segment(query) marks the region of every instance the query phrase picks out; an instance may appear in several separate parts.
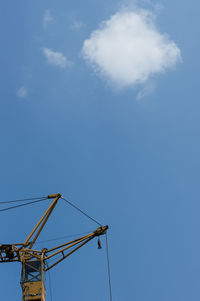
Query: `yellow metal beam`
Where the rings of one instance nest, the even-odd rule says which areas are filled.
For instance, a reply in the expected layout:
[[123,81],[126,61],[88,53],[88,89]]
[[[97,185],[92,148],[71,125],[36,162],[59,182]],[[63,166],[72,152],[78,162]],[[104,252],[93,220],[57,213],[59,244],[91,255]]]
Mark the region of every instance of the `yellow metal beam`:
[[39,235],[47,221],[54,208],[57,203],[58,200],[61,196],[61,194],[56,194],[54,195],[49,195],[48,197],[49,199],[54,198],[53,202],[51,204],[44,214],[38,222],[32,231],[27,238],[24,243],[24,245],[26,245],[30,242],[29,241],[34,234],[37,230],[39,228],[38,232],[37,232],[35,237],[33,241],[30,245],[29,248],[30,250],[32,247]]
[[69,256],[75,252],[90,241],[91,240],[95,237],[93,236],[91,237],[85,241],[80,245],[70,252],[62,257],[61,259],[57,260],[54,264],[50,265],[47,269],[44,270],[47,271],[62,261]]
[[46,252],[46,254],[50,252],[54,251],[61,248],[73,243],[82,240],[80,239],[85,239],[91,236],[91,234],[88,234],[88,235],[78,238],[74,240],[58,246],[51,249],[48,249]]

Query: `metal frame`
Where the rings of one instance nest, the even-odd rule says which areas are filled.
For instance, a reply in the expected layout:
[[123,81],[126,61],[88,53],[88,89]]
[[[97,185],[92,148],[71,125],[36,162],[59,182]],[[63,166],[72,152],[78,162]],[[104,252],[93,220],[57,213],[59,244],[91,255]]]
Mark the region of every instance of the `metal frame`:
[[[0,244],[0,263],[13,262],[19,261],[23,264],[37,260],[41,262],[41,281],[36,281],[38,285],[32,283],[35,281],[22,282],[23,301],[38,300],[45,301],[46,297],[44,284],[43,277],[43,273],[49,270],[75,252],[94,238],[105,234],[109,226],[102,226],[93,232],[87,235],[81,237],[69,242],[62,244],[50,249],[37,250],[33,249],[35,243],[44,227],[53,211],[59,199],[61,198],[61,194],[53,194],[48,196],[49,199],[54,199],[50,205],[38,222],[26,239],[24,243],[12,244]],[[55,258],[53,257],[59,254],[63,256],[61,258],[57,259],[50,266],[47,260]],[[26,292],[30,290],[31,294]]]

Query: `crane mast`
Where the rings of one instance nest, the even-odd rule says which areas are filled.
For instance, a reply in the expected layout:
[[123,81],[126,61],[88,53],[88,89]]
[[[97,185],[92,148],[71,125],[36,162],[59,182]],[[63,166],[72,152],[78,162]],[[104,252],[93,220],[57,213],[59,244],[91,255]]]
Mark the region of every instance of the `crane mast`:
[[[45,272],[52,268],[59,263],[75,252],[94,238],[105,234],[109,226],[101,226],[93,232],[89,234],[50,249],[45,248],[41,250],[37,250],[33,248],[34,245],[41,232],[60,198],[61,198],[61,194],[54,194],[47,197],[53,200],[51,204],[23,243],[13,244],[0,244],[0,263],[13,262],[21,262],[22,266],[21,278],[22,296],[22,301],[46,301],[46,291],[44,282],[45,276],[44,278]],[[60,254],[62,257],[56,260],[50,265],[48,264],[48,260]]]

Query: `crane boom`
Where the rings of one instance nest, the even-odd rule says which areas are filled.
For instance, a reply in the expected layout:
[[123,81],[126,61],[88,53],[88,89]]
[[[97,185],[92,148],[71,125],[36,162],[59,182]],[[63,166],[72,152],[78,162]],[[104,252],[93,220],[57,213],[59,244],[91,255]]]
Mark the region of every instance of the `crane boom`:
[[[10,244],[0,244],[0,263],[13,262],[21,262],[22,264],[21,287],[22,285],[22,301],[46,301],[46,292],[44,282],[44,273],[62,261],[75,252],[94,238],[105,234],[109,226],[101,226],[93,232],[87,235],[81,237],[74,240],[54,247],[49,250],[45,248],[41,250],[37,250],[33,249],[35,243],[56,205],[58,201],[62,194],[54,194],[47,197],[54,200],[52,202],[38,222],[26,239],[24,243]],[[61,258],[57,259],[50,265],[48,264],[48,260],[58,256],[56,255],[61,255]]]

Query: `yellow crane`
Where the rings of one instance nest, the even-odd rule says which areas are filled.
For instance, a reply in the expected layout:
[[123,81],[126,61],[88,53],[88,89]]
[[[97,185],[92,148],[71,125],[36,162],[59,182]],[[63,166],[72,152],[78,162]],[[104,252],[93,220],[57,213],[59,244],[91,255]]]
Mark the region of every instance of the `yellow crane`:
[[[46,301],[46,293],[44,281],[44,273],[62,261],[75,252],[90,241],[96,237],[106,234],[108,226],[101,226],[91,233],[87,235],[81,237],[69,242],[62,244],[50,249],[45,248],[41,250],[37,250],[33,248],[35,243],[56,205],[59,199],[62,197],[61,194],[51,194],[53,195],[48,195],[47,199],[53,199],[51,204],[28,236],[23,243],[11,244],[0,244],[0,263],[15,262],[21,262],[22,266],[21,282],[22,292],[22,301]],[[48,261],[56,256],[56,259],[59,253],[62,257],[55,260],[53,264],[49,265]]]

